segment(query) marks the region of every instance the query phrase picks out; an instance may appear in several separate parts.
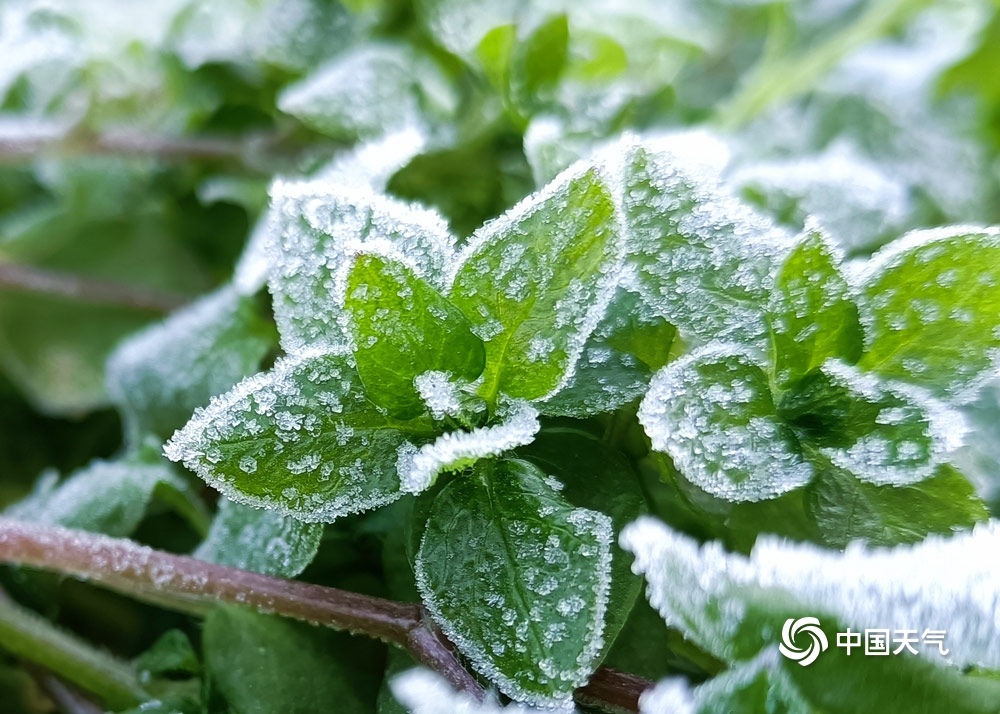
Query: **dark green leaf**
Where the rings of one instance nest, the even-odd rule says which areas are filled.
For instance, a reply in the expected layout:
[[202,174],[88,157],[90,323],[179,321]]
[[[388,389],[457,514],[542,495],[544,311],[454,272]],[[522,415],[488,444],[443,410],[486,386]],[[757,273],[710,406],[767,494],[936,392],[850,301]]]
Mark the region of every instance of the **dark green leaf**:
[[831,361],[801,382],[795,392],[786,393],[779,404],[778,412],[799,434],[802,441],[811,450],[817,449],[839,467],[850,471],[861,480],[880,485],[906,485],[927,478],[962,442],[967,430],[963,417],[912,385],[886,381],[839,362]]
[[169,630],[158,638],[154,644],[137,658],[134,663],[138,672],[152,676],[160,676],[174,674],[198,674],[201,669],[197,654],[193,648],[186,634],[179,630]]
[[517,700],[549,704],[570,700],[573,689],[587,681],[601,654],[610,583],[612,525],[607,515],[571,506],[556,489],[557,483],[528,462],[516,460],[480,461],[472,472],[450,482],[435,498],[416,561],[417,583],[426,606],[447,635],[480,672]]
[[627,459],[619,452],[603,444],[593,436],[577,430],[553,428],[543,431],[532,444],[518,449],[517,454],[535,465],[563,485],[560,494],[573,506],[601,512],[610,517],[615,536],[612,548],[611,585],[604,631],[605,652],[611,647],[629,615],[641,588],[641,579],[631,572],[631,557],[624,553],[617,544],[617,534],[630,522],[648,509],[637,474]]
[[988,512],[972,485],[953,466],[941,465],[932,477],[906,487],[879,486],[859,480],[849,472],[831,465],[814,462],[817,466],[817,479],[806,488],[806,507],[818,530],[822,542],[832,547],[843,548],[853,539],[864,539],[874,545],[888,546],[919,541],[931,533],[949,533],[968,528],[988,518]]
[[774,370],[779,387],[786,387],[820,366],[829,358],[837,358],[849,363],[856,362],[862,350],[862,336],[857,307],[852,301],[847,283],[839,269],[840,259],[835,249],[820,232],[809,232],[784,262],[777,275],[769,315]]
[[349,635],[227,606],[219,606],[206,618],[203,639],[205,667],[211,682],[228,704],[231,714],[315,714],[333,709],[348,714],[371,714],[376,697],[381,648],[370,642]]

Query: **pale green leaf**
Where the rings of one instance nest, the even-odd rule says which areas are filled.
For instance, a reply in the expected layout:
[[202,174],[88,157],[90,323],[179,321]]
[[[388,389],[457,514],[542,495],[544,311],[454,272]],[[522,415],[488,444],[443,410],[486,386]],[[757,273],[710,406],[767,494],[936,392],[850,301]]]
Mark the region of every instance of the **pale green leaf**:
[[609,189],[602,173],[594,168],[570,169],[542,191],[527,198],[504,215],[475,232],[462,256],[449,296],[473,323],[473,330],[486,344],[486,367],[480,394],[494,402],[499,392],[515,398],[537,399],[552,394],[570,377],[585,343],[610,299],[622,242]]

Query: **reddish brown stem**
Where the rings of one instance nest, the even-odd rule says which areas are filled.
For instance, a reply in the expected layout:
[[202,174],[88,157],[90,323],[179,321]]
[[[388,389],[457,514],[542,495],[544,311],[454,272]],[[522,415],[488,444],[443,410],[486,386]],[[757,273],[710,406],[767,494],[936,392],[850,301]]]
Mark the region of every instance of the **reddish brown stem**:
[[[36,525],[0,518],[0,561],[67,574],[172,609],[200,614],[218,602],[241,605],[265,612],[372,637],[408,649],[415,659],[447,679],[455,688],[481,699],[484,691],[474,676],[463,667],[451,648],[419,604],[398,602],[293,580],[282,579],[158,551],[125,540],[60,528]],[[590,683],[576,693],[579,701],[611,711],[638,712],[638,694],[652,686],[651,682],[603,667],[595,673]]]
[[0,265],[0,289],[60,296],[82,301],[101,304],[122,306],[159,313],[168,313],[186,303],[188,299],[178,295],[150,291],[135,287],[83,278],[70,274],[46,270],[24,265],[8,263]]

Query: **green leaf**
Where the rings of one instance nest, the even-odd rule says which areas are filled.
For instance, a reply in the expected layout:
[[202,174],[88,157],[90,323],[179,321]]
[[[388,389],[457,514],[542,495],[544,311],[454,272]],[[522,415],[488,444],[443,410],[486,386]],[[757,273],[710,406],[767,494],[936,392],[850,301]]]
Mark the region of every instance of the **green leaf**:
[[350,142],[374,138],[407,126],[418,126],[424,123],[424,107],[432,86],[447,86],[433,61],[401,43],[380,42],[363,45],[344,52],[318,68],[307,77],[285,88],[278,97],[277,105],[280,110],[297,118],[307,126],[330,137]]
[[455,380],[471,382],[482,373],[485,363],[485,350],[482,341],[472,333],[470,323],[458,309],[403,264],[376,255],[364,254],[358,257],[348,277],[346,307],[350,315],[358,372],[369,398],[398,418],[413,418],[426,410],[425,404],[413,381],[426,372],[440,372]]
[[906,485],[926,479],[962,444],[968,430],[964,417],[914,385],[884,380],[832,359],[803,381],[795,392],[786,393],[778,405],[778,412],[798,433],[808,452],[817,450],[837,466],[850,471],[861,480],[878,485]]
[[205,620],[203,642],[205,666],[211,685],[228,704],[232,714],[313,714],[334,708],[348,714],[368,714],[373,710],[378,684],[378,663],[381,658],[379,645],[349,635],[227,606],[217,606]]
[[486,367],[480,394],[493,403],[500,392],[516,398],[537,399],[553,393],[570,377],[585,342],[611,297],[612,282],[621,246],[611,195],[601,172],[592,168],[569,171],[474,234],[464,252],[449,297],[473,323],[473,330],[486,344]]
[[250,506],[272,509],[308,522],[329,521],[390,503],[402,495],[396,468],[397,451],[430,441],[437,433],[428,419],[403,422],[390,418],[368,401],[348,355],[312,352],[279,360],[271,371],[251,377],[198,411],[163,449],[169,458],[182,463],[230,499]]
[[975,394],[981,376],[995,369],[995,351],[1000,347],[1000,276],[996,266],[1000,264],[1000,230],[955,227],[913,232],[883,249],[873,257],[862,278],[863,314],[868,344],[859,366],[888,377],[906,380],[926,388],[939,397],[966,400]]
[[787,234],[734,198],[711,181],[687,169],[667,148],[625,141],[612,149],[614,156],[624,156],[623,220],[628,231],[627,262],[634,270],[635,287],[645,302],[666,320],[677,326],[684,341],[733,340],[763,345],[766,332],[764,314],[779,259],[790,241]]
[[849,472],[829,464],[817,465],[817,478],[806,488],[806,506],[818,529],[822,542],[830,547],[843,548],[853,539],[864,539],[871,544],[889,546],[920,541],[930,533],[948,534],[971,527],[989,516],[987,509],[968,480],[950,465],[941,465],[932,477],[906,487],[879,486],[861,481]]
[[509,91],[509,77],[514,46],[516,42],[517,26],[512,24],[506,24],[495,27],[482,37],[476,49],[476,55],[487,77],[493,86],[499,93],[504,94]]
[[636,294],[618,288],[605,314],[586,343],[573,375],[560,391],[539,405],[545,414],[580,418],[611,412],[637,399],[645,393],[651,377],[651,370],[661,368],[668,360],[676,329],[662,318],[650,311]]
[[531,462],[562,485],[560,495],[573,506],[603,513],[611,519],[615,537],[612,544],[611,583],[604,632],[604,654],[610,649],[629,616],[641,588],[641,579],[631,572],[631,558],[617,545],[617,534],[630,522],[647,511],[646,501],[638,476],[628,460],[619,452],[603,444],[596,438],[582,431],[559,428],[550,428],[541,433],[533,443],[517,450],[517,456]]
[[106,383],[108,391],[126,421],[126,430],[134,442],[147,433],[166,439],[190,417],[195,408],[208,403],[209,399],[229,389],[237,382],[256,371],[273,342],[273,329],[262,320],[251,300],[240,297],[232,288],[227,286],[178,311],[162,322],[149,327],[121,343],[108,359]]
[[152,646],[135,659],[134,666],[141,676],[161,676],[175,674],[199,674],[201,666],[197,656],[186,634],[182,630],[173,629],[166,632],[157,639]]
[[264,574],[290,578],[299,574],[311,563],[319,548],[323,533],[323,525],[314,523],[306,523],[270,510],[256,509],[223,499],[207,537],[194,553],[194,557],[211,562],[231,566]]
[[95,460],[57,484],[56,472],[43,473],[32,495],[8,508],[4,515],[22,520],[80,529],[118,537],[130,536],[143,519],[158,487],[162,484],[170,484],[181,490],[186,490],[185,485],[165,462],[148,462],[135,455],[115,461]]
[[417,583],[425,605],[446,634],[479,671],[515,699],[544,705],[570,701],[573,689],[587,681],[601,653],[610,582],[612,525],[607,515],[571,506],[538,468],[520,460],[480,461],[473,472],[455,479],[439,492],[432,507],[416,562]]
[[819,231],[809,231],[783,263],[776,278],[769,314],[774,370],[779,387],[786,387],[820,366],[830,357],[854,364],[861,355],[862,335],[857,308],[851,299],[849,287],[840,270],[841,258],[836,248]]
[[653,449],[668,454],[678,470],[686,479],[710,494],[729,501],[757,501],[772,498],[804,485],[812,478],[812,468],[802,455],[799,441],[792,430],[779,417],[772,398],[768,377],[753,355],[738,345],[714,344],[695,351],[661,370],[654,378],[639,410],[639,419],[651,441]]
[[284,349],[291,353],[310,348],[342,348],[350,344],[347,315],[344,309],[347,281],[354,254],[373,250],[384,257],[403,263],[436,289],[443,289],[445,267],[450,259],[454,240],[440,216],[432,211],[390,199],[363,188],[359,189],[332,182],[278,182],[271,190],[273,218],[269,229],[270,253],[269,285],[273,297],[275,317]]
[[513,59],[513,82],[515,91],[523,95],[525,100],[530,102],[540,91],[556,84],[566,65],[568,57],[569,31],[568,18],[564,13],[550,18],[538,26],[524,42],[516,47]]

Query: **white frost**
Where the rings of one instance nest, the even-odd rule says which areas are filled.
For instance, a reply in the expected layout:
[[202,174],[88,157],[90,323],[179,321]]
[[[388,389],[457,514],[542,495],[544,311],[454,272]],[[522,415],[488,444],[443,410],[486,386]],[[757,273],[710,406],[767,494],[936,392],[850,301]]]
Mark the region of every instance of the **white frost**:
[[420,493],[432,484],[437,475],[445,471],[463,468],[484,457],[498,455],[516,447],[531,443],[539,430],[538,411],[526,402],[517,400],[498,412],[500,422],[492,426],[479,428],[469,432],[458,431],[446,433],[435,440],[419,448],[407,443],[399,447],[397,465],[402,491],[410,493]]
[[[443,678],[427,670],[415,669],[399,674],[391,680],[390,687],[395,698],[412,714],[539,714],[546,713],[551,714],[554,710],[550,708],[540,709],[517,703],[501,706],[493,693],[488,694],[485,701],[479,702],[470,695],[454,691]],[[570,707],[557,710],[565,714],[571,714],[576,710]]]
[[[1000,669],[1000,576],[995,566],[996,553],[1000,550],[1000,521],[979,524],[971,531],[947,537],[932,535],[920,544],[870,549],[860,542],[851,543],[843,553],[763,535],[757,541],[749,557],[724,551],[717,541],[702,545],[651,517],[643,517],[623,530],[621,546],[636,556],[633,570],[647,578],[649,601],[670,625],[715,655],[732,661],[736,656],[732,641],[740,626],[745,608],[753,601],[764,603],[791,597],[802,612],[835,618],[840,626],[854,629],[915,627],[947,630],[947,663],[955,667],[980,666],[989,669]],[[936,647],[919,647],[920,656],[940,661],[942,657]]]

